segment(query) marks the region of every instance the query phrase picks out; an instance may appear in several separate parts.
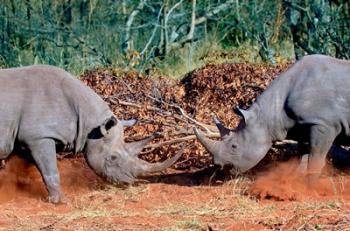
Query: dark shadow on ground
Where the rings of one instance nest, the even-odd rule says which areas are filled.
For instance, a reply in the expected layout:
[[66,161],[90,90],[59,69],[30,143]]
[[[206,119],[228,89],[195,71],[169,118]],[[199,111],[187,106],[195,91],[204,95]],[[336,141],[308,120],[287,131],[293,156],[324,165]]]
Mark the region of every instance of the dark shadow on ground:
[[[181,172],[169,174],[158,174],[147,176],[140,177],[140,183],[157,183],[174,184],[182,186],[193,186],[206,185],[217,186],[221,185],[225,182],[235,178],[239,175],[235,174],[232,167],[226,167],[222,169],[218,166],[212,166],[203,169],[197,170],[192,171],[188,170]],[[331,149],[328,156],[330,163],[337,169],[346,173],[350,173],[350,151],[349,151],[342,147],[333,145]],[[299,147],[296,145],[286,145],[284,148],[288,151],[284,152],[285,156],[280,158],[277,162],[282,162],[287,161],[291,158],[296,157],[295,153],[297,150],[301,150],[305,147]],[[273,163],[266,163],[266,160],[265,163],[261,163],[261,165],[254,168],[247,173],[245,173],[246,176],[250,176],[252,177],[265,169],[270,168]],[[307,153],[304,149],[302,153]],[[300,153],[296,155],[300,157]]]
[[202,169],[193,171],[189,171],[169,174],[156,175],[146,176],[140,177],[142,183],[157,183],[174,184],[182,186],[193,186],[206,185],[217,186],[221,185],[225,182],[235,177],[231,172],[232,168],[226,166],[223,170],[218,166],[213,166],[206,168]]

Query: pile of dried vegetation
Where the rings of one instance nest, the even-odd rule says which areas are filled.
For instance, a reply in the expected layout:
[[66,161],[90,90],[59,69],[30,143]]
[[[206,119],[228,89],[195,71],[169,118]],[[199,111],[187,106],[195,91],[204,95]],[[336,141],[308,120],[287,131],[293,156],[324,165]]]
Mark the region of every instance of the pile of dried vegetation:
[[[179,169],[202,168],[212,164],[212,158],[195,139],[192,128],[196,126],[200,128],[210,136],[217,138],[218,134],[211,117],[215,113],[228,127],[235,127],[240,118],[231,110],[237,106],[248,107],[276,76],[288,67],[288,63],[278,65],[234,64],[207,65],[188,74],[180,81],[159,77],[144,76],[132,71],[124,71],[120,69],[97,69],[86,72],[80,78],[91,87],[109,103],[111,108],[118,117],[123,119],[136,118],[140,121],[135,127],[126,129],[127,140],[133,140],[142,138],[154,132],[158,132],[162,135],[149,146],[140,156],[151,162],[163,160],[175,154],[183,144],[186,144],[183,157],[175,167]],[[271,159],[271,155],[268,155],[267,159]]]

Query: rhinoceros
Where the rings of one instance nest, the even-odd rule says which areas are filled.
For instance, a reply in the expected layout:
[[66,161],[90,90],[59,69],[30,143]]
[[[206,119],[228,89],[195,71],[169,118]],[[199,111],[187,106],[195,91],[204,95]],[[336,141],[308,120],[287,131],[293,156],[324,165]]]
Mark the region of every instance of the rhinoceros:
[[4,69],[0,70],[0,159],[6,159],[12,151],[17,148],[29,151],[44,180],[48,193],[48,200],[53,203],[65,202],[65,198],[60,188],[60,179],[57,167],[56,152],[65,151],[83,152],[89,166],[99,175],[112,181],[127,183],[133,183],[136,177],[142,174],[163,170],[171,165],[180,157],[180,153],[162,163],[149,163],[138,158],[138,154],[147,143],[153,139],[155,135],[150,136],[140,141],[128,143],[124,142],[123,131],[123,125],[133,125],[134,120],[118,120],[104,101],[94,91],[67,72],[57,67],[42,65],[36,65],[25,67]]
[[219,165],[232,165],[244,172],[255,166],[266,154],[271,147],[274,141],[290,139],[309,144],[309,154],[307,164],[307,174],[310,185],[316,182],[325,164],[326,156],[333,143],[337,145],[349,142],[350,130],[350,61],[336,59],[331,57],[320,55],[311,55],[304,57],[275,79],[247,110],[237,108],[236,112],[243,118],[236,129],[230,129],[224,126],[215,116],[214,121],[220,132],[221,140],[212,140],[206,137],[204,133],[195,128],[195,134],[201,143],[213,156],[215,163]]

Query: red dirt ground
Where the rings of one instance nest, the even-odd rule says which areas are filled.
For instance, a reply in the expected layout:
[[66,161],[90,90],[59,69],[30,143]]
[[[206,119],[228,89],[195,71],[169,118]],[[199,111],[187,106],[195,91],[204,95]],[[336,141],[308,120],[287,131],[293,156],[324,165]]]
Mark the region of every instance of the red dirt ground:
[[[62,182],[62,188],[69,200],[69,204],[55,205],[45,202],[46,192],[40,176],[35,166],[18,157],[14,156],[7,163],[5,168],[0,171],[1,182],[0,191],[0,201],[2,209],[0,216],[0,229],[7,230],[211,230],[255,230],[278,229],[294,229],[311,230],[320,227],[330,230],[337,230],[349,227],[350,217],[345,212],[350,208],[348,202],[350,198],[350,176],[336,174],[328,169],[322,177],[316,192],[310,190],[305,186],[303,177],[296,176],[293,171],[296,167],[295,161],[281,163],[258,175],[250,178],[238,176],[223,182],[213,179],[214,186],[206,185],[204,179],[211,176],[208,172],[201,176],[190,172],[186,173],[170,170],[166,174],[156,176],[147,183],[142,183],[124,188],[119,188],[102,182],[89,168],[82,157],[60,160],[59,166]],[[197,178],[203,185],[192,185],[191,180]]]

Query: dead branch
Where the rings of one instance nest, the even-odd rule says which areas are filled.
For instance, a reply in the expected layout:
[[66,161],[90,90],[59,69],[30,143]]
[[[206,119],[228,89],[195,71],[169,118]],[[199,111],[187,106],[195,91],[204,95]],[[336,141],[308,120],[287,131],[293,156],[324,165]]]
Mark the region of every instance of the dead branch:
[[[150,95],[146,95],[146,97],[156,102],[169,107],[176,109],[179,114],[179,116],[173,112],[167,111],[157,107],[139,104],[118,99],[117,97],[109,97],[108,100],[112,103],[116,105],[120,105],[130,107],[134,107],[140,109],[145,109],[151,111],[155,111],[164,114],[173,118],[181,121],[187,124],[191,123],[198,126],[203,129],[208,137],[216,138],[220,137],[220,135],[215,126],[215,130],[213,126],[207,125],[196,120],[192,118],[187,114],[183,108],[176,104],[167,103],[161,99],[158,99]],[[177,144],[178,143],[196,139],[196,137],[191,130],[183,127],[180,127],[175,124],[167,124],[171,127],[175,126],[177,131],[166,135],[171,137],[187,135],[183,137],[179,137],[165,141],[147,145],[145,148],[151,149],[142,153],[147,153],[152,151],[157,148],[167,145]],[[130,92],[133,92],[133,90],[128,84],[124,82]],[[129,137],[129,139],[137,139],[134,137]],[[160,133],[161,136],[165,134]]]
[[178,138],[166,141],[153,144],[150,144],[145,147],[146,148],[151,148],[153,149],[161,147],[167,145],[169,145],[182,142],[192,140],[196,138],[196,136],[194,135],[189,135],[189,136]]
[[120,80],[127,88],[132,94],[135,94],[134,90],[130,87],[130,85],[126,83],[123,79],[120,79]]
[[157,111],[161,111],[161,109],[154,107],[146,105],[142,105],[130,102],[125,101],[118,99],[116,99],[118,101],[113,100],[115,99],[110,98],[108,98],[109,101],[114,104],[118,105],[118,104],[123,106],[127,106],[139,108],[146,108],[146,110]]
[[178,105],[174,104],[170,104],[161,100],[155,98],[149,95],[146,95],[146,97],[151,99],[157,102],[179,110],[180,114],[189,121],[202,128],[203,129],[204,129],[208,136],[216,136],[219,134],[217,129],[214,130],[212,126],[202,123],[192,118],[185,112],[183,108],[182,108]]
[[[198,126],[202,128],[208,137],[215,138],[219,138],[220,136],[219,132],[217,131],[216,127],[202,123],[192,118],[187,114],[183,108],[175,104],[171,104],[159,99],[149,95],[146,95],[146,97],[154,101],[167,106],[177,109],[180,115],[175,114],[172,112],[167,111],[160,108],[146,105],[143,105],[131,102],[125,101],[115,98],[110,97],[108,100],[112,103],[130,107],[143,108],[147,110],[159,112],[173,118],[181,121],[185,123],[191,123]],[[175,144],[187,141],[196,139],[196,137],[191,130],[186,128],[177,126],[176,131],[166,135],[171,137],[185,135],[184,137],[175,138],[165,141],[147,145],[145,148],[151,149],[142,153],[147,153],[151,152],[155,149],[163,146]],[[282,146],[288,144],[296,145],[298,142],[291,140],[284,140],[275,142],[274,143],[275,146]],[[171,123],[165,123],[163,124],[173,128],[177,124]],[[129,87],[128,87],[129,91],[133,90]],[[129,138],[130,139],[136,139],[135,137]],[[161,136],[165,134],[160,133]],[[140,139],[143,137],[137,137]]]
[[[153,150],[160,147],[167,145],[170,145],[178,143],[187,141],[194,140],[196,139],[196,135],[188,135],[188,136],[177,138],[169,140],[162,142],[151,144],[148,145],[144,148],[149,148]],[[218,134],[213,134],[208,136],[209,137],[214,138],[218,138],[221,136]]]

